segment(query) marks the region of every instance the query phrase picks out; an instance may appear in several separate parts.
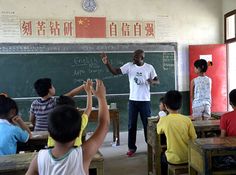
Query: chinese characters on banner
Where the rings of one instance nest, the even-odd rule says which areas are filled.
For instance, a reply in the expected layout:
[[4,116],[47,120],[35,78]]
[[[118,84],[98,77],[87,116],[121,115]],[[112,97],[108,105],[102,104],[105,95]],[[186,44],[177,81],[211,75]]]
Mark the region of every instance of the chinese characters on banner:
[[46,19],[34,19],[36,20],[28,19],[24,19],[20,21],[20,29],[22,37],[54,37],[87,38],[155,38],[155,21],[106,21],[106,17],[75,17],[75,20],[68,20]]
[[107,37],[117,38],[124,37],[131,37],[140,38],[138,37],[147,38],[154,38],[155,36],[155,22],[153,21],[108,21],[107,24]]
[[70,20],[30,20],[24,19],[26,20],[21,20],[20,25],[21,36],[26,37],[74,37],[74,21]]

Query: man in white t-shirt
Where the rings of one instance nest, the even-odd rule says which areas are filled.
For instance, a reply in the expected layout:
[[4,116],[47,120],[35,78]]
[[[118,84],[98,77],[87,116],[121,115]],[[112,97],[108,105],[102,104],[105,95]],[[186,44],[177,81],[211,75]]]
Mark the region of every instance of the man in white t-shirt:
[[156,72],[153,66],[144,62],[144,51],[140,49],[134,51],[133,62],[129,62],[125,64],[119,68],[114,68],[109,61],[107,56],[104,52],[101,55],[103,63],[107,66],[108,70],[114,75],[123,74],[127,74],[129,78],[129,86],[130,90],[129,101],[129,110],[128,133],[128,147],[129,149],[127,153],[129,157],[133,156],[137,149],[136,142],[137,123],[138,113],[139,113],[141,118],[144,130],[145,140],[147,142],[147,118],[151,116],[150,90],[150,84],[158,84],[159,82]]

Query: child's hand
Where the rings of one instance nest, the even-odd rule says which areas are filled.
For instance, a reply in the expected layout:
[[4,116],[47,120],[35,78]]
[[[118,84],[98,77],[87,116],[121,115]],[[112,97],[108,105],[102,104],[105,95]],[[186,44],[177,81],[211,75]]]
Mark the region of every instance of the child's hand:
[[102,61],[104,64],[108,64],[108,58],[106,54],[107,53],[102,53],[101,56]]
[[84,89],[86,92],[88,94],[92,92],[92,88],[93,84],[92,80],[88,79],[85,84],[84,87]]
[[97,96],[97,98],[105,98],[106,93],[106,89],[104,85],[102,80],[100,80],[96,79],[96,89],[95,91],[92,87],[92,91],[95,96]]
[[11,118],[11,122],[15,125],[18,125],[19,121],[21,118],[21,117],[17,115]]

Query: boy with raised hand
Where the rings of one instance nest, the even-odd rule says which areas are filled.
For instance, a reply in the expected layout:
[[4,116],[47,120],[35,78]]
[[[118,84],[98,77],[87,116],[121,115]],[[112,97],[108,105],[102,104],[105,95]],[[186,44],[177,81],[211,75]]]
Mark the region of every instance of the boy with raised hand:
[[81,118],[78,110],[74,108],[67,105],[59,107],[53,110],[49,117],[49,125],[48,129],[51,136],[55,141],[55,147],[51,149],[41,150],[38,154],[32,161],[26,174],[27,175],[41,174],[46,175],[50,175],[52,174],[57,175],[61,174],[80,175],[88,175],[89,166],[91,161],[93,157],[97,152],[99,148],[103,142],[106,135],[109,129],[109,125],[110,121],[109,112],[107,106],[105,87],[101,80],[96,80],[96,90],[92,89],[93,94],[97,97],[98,101],[99,108],[98,117],[98,126],[93,135],[79,147],[74,148],[74,142],[76,138],[80,132],[81,124]]
[[167,163],[172,164],[184,164],[188,163],[188,141],[196,139],[197,137],[193,124],[190,118],[181,114],[177,111],[181,108],[182,102],[182,96],[179,91],[173,90],[171,90],[166,93],[164,97],[164,103],[166,108],[169,113],[168,115],[164,117],[160,117],[159,121],[157,124],[157,133],[159,134],[164,133],[166,137],[167,145],[167,149],[165,153],[162,158],[163,168],[164,172],[161,173],[164,175],[167,171]]
[[[30,120],[34,127],[34,131],[47,131],[48,127],[48,120],[47,122],[48,115],[56,106],[56,98],[52,96],[56,95],[55,94],[55,90],[54,86],[53,86],[50,78],[40,78],[42,79],[38,79],[34,84],[34,87],[36,91],[40,98],[33,101],[31,105],[30,112]],[[64,95],[72,97],[76,95],[83,90],[84,90],[84,85],[82,85],[78,87],[65,94]]]

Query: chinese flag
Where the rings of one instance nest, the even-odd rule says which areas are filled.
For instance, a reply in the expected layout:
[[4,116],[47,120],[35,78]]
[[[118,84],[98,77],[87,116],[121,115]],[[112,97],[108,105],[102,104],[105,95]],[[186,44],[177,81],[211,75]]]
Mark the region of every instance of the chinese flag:
[[75,17],[75,26],[76,38],[105,38],[106,36],[106,18],[104,17]]

